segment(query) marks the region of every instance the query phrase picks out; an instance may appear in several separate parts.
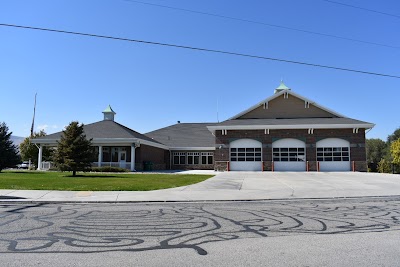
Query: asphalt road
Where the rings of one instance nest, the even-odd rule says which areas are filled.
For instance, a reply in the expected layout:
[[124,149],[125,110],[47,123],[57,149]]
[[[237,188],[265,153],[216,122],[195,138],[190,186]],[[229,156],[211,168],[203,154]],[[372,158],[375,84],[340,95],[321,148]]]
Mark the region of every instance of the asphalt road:
[[107,204],[26,204],[0,203],[0,266],[7,266],[400,266],[400,197],[383,197],[327,200],[303,200],[251,202],[180,203],[150,204],[125,203]]

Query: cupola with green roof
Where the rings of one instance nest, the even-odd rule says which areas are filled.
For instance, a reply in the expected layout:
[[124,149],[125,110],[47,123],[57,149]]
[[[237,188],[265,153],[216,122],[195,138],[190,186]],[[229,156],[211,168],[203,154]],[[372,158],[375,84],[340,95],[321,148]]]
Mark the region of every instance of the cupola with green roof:
[[276,88],[274,92],[275,94],[280,92],[284,90],[292,90],[284,84],[283,80],[281,80],[280,85]]
[[102,112],[104,115],[104,120],[109,120],[114,121],[114,115],[116,114],[113,110],[109,104],[108,107]]

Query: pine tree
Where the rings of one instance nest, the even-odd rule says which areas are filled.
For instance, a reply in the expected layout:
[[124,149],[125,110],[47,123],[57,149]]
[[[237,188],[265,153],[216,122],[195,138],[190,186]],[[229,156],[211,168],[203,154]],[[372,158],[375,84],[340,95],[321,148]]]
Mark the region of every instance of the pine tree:
[[1,124],[0,122],[0,173],[4,168],[11,167],[12,167],[19,163],[20,159],[19,155],[18,154],[17,146],[11,141],[11,136],[12,132],[9,132],[9,130],[7,126],[3,121]]
[[92,162],[96,161],[96,156],[93,148],[91,145],[92,138],[89,141],[84,133],[83,125],[76,121],[72,121],[66,128],[63,132],[57,147],[56,151],[54,154],[54,161],[59,169],[62,171],[72,171],[74,177],[77,171],[85,171],[90,170]]

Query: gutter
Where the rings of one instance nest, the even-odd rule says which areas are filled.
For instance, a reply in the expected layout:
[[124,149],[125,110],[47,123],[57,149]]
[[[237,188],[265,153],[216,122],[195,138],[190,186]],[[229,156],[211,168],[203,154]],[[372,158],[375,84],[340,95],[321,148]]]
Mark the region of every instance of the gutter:
[[295,125],[229,125],[207,126],[209,131],[213,132],[217,130],[263,130],[267,129],[271,130],[286,129],[352,129],[357,128],[372,129],[376,124],[365,123],[367,124],[311,124],[305,125],[307,124]]

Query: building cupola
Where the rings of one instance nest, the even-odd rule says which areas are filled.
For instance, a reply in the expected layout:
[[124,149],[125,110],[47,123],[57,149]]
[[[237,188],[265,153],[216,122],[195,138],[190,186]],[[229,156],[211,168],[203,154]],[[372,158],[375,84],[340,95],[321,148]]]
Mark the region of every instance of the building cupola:
[[102,112],[104,115],[104,120],[109,120],[114,121],[114,115],[116,114],[113,110],[109,104],[108,107]]
[[282,79],[279,86],[279,87],[276,88],[274,92],[275,94],[280,92],[284,90],[292,90],[286,86],[283,81]]

